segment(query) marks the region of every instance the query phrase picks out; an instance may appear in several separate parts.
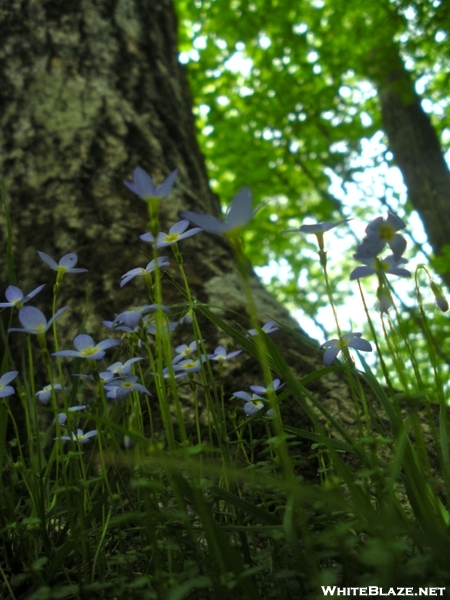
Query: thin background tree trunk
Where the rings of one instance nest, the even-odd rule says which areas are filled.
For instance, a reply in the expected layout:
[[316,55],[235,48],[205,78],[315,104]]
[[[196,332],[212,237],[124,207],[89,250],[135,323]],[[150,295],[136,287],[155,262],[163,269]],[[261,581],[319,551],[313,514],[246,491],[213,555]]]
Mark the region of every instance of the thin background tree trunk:
[[[450,251],[450,242],[448,233],[450,229],[450,173],[437,136],[429,115],[423,109],[421,99],[415,90],[414,84],[400,56],[398,48],[394,43],[390,46],[374,51],[369,73],[377,86],[384,127],[395,162],[401,171],[408,191],[408,198],[422,220],[428,240],[437,256]],[[450,270],[440,272],[446,284],[450,287]]]

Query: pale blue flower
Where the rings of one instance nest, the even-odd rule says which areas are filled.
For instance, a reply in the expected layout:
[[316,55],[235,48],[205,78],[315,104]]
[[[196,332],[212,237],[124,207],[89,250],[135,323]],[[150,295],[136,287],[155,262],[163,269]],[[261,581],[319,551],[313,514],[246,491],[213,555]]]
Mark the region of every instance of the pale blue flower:
[[59,273],[78,273],[87,272],[87,269],[81,268],[74,268],[78,261],[78,255],[74,252],[70,253],[63,256],[58,263],[51,257],[43,252],[38,251],[39,256],[45,263],[49,265],[51,269]]
[[35,394],[37,398],[42,404],[47,405],[50,400],[52,392],[52,388],[54,390],[62,390],[63,388],[62,384],[57,383],[55,384],[50,384],[46,385],[43,389],[39,391]]
[[188,345],[184,344],[180,345],[175,348],[176,355],[173,359],[173,364],[177,364],[179,362],[184,359],[191,358],[194,353],[198,351],[198,341],[193,341]]
[[376,274],[382,275],[389,274],[395,275],[401,277],[411,277],[410,271],[399,266],[408,262],[405,258],[397,258],[393,255],[390,255],[383,259],[376,258],[360,259],[358,260],[367,266],[356,267],[350,275],[350,281],[371,275]]
[[[172,370],[169,369],[169,367],[164,367],[162,371],[162,373],[163,377],[167,379],[168,378],[173,377],[176,379],[187,376],[189,372],[185,371],[179,371],[173,374],[170,374],[174,371],[172,366]],[[149,373],[154,376],[155,376],[155,373]]]
[[286,230],[282,233],[294,233],[299,232],[309,234],[314,234],[319,235],[324,233],[344,223],[348,222],[352,218],[348,218],[335,222],[324,222],[309,224],[305,224],[296,229]]
[[259,400],[263,401],[263,398],[257,394],[254,393],[250,394],[248,392],[242,391],[238,391],[233,393],[233,397],[234,396],[248,402],[251,401],[255,400]]
[[254,399],[245,403],[243,407],[244,413],[248,416],[252,416],[257,413],[264,409],[265,405],[263,401],[261,400]]
[[[108,328],[128,331],[133,331],[139,327],[143,322],[145,315],[158,308],[158,304],[138,306],[123,312],[115,317],[114,322],[103,322],[111,325]],[[166,306],[161,306],[161,309],[165,312],[171,312]]]
[[108,367],[106,372],[100,373],[100,377],[105,380],[109,380],[118,375],[121,376],[130,374],[133,363],[143,360],[143,357],[135,357],[130,359],[129,359],[124,363],[120,362],[116,362]]
[[[255,393],[249,394],[243,391],[237,391],[239,392],[234,392],[233,396],[237,397],[245,401],[243,408],[244,411],[247,416],[252,416],[260,411],[266,407],[266,403],[262,397]],[[270,409],[264,413],[268,416],[272,416],[274,410]]]
[[[200,228],[193,228],[187,231],[186,230],[189,225],[189,220],[183,220],[176,223],[169,229],[169,233],[159,232],[156,239],[156,248],[158,249],[169,246],[194,235],[203,230]],[[146,242],[154,243],[155,239],[151,233],[147,233],[140,236],[140,239]]]
[[133,176],[133,182],[123,181],[127,188],[144,200],[155,198],[164,198],[168,196],[172,190],[174,184],[178,174],[178,169],[173,170],[160,187],[155,186],[151,178],[144,169],[138,166],[134,171]]
[[249,386],[251,390],[257,394],[265,394],[271,391],[275,392],[276,391],[280,388],[285,384],[281,384],[280,379],[274,379],[267,387],[254,385]]
[[242,229],[252,218],[255,211],[252,210],[252,196],[249,188],[245,187],[232,199],[229,209],[226,214],[225,221],[209,215],[186,211],[179,211],[179,217],[186,219],[198,227],[209,233],[216,234],[225,234]]
[[76,412],[84,410],[87,408],[87,405],[77,405],[79,406],[74,406],[68,407],[67,412],[62,412],[57,415],[57,419],[60,425],[64,425],[67,421],[68,416],[68,412]]
[[114,379],[108,382],[104,386],[105,390],[107,390],[107,397],[119,400],[123,400],[134,391],[140,392],[149,396],[153,395],[143,385],[138,383],[138,375],[129,375],[122,379]]
[[387,243],[397,260],[404,252],[407,244],[407,243],[404,237],[398,234],[397,231],[405,228],[406,224],[397,216],[389,212],[387,219],[380,217],[376,218],[367,226],[366,231],[368,242],[369,243],[372,238],[378,240],[382,245],[382,250]]
[[[174,322],[164,323],[163,327],[159,331],[160,334],[168,334],[175,330],[179,323],[179,322],[175,321]],[[157,328],[155,324],[151,323],[150,322],[147,326],[147,332],[152,335],[155,335],[157,332]]]
[[362,334],[358,332],[351,332],[353,333],[344,334],[341,339],[335,338],[324,343],[321,347],[326,349],[323,358],[325,366],[330,366],[341,350],[345,347],[350,347],[362,351],[372,351],[372,346],[368,341],[362,338]]
[[13,331],[24,332],[29,334],[40,335],[45,333],[49,329],[52,324],[68,307],[64,307],[58,310],[52,318],[47,322],[46,318],[42,312],[38,309],[30,306],[21,308],[19,312],[18,317],[24,329],[18,328],[9,328],[9,332]]
[[[278,330],[279,330],[279,328],[275,326],[275,321],[271,320],[262,326],[262,331],[266,333],[267,334],[269,334]],[[250,329],[249,331],[248,329],[248,334],[254,336],[252,335],[257,335],[258,331],[255,329]]]
[[188,373],[197,372],[201,370],[201,364],[208,358],[203,355],[197,359],[189,358],[182,361],[173,365],[173,371],[178,372]]
[[63,435],[60,437],[54,438],[55,440],[68,441],[75,441],[83,444],[88,443],[89,439],[97,435],[97,430],[92,430],[86,433],[84,433],[82,429],[77,429],[77,433],[73,432],[71,436]]
[[91,336],[84,334],[79,334],[74,340],[74,345],[77,351],[71,350],[64,350],[53,353],[52,356],[82,358],[96,360],[101,360],[105,355],[105,351],[106,349],[120,345],[121,341],[117,339],[107,339],[96,344]]
[[223,362],[232,358],[239,355],[242,351],[243,350],[232,351],[234,352],[227,353],[226,349],[222,346],[218,346],[215,350],[213,355],[210,356],[210,359],[219,362]]
[[191,310],[189,310],[181,317],[179,323],[180,325],[191,324],[193,321],[193,311]]
[[160,268],[170,266],[170,264],[167,260],[168,256],[158,257],[157,262],[156,263],[154,259],[147,264],[146,268],[136,268],[131,270],[123,275],[122,276],[122,280],[120,286],[121,288],[125,285],[135,277],[147,275],[156,270],[157,266]]
[[34,290],[25,296],[19,287],[11,285],[7,288],[5,292],[5,296],[8,302],[4,303],[0,303],[0,308],[15,307],[19,309],[21,308],[23,304],[32,298],[40,292],[45,286],[45,284],[39,286]]
[[17,371],[12,371],[4,374],[0,377],[0,398],[8,397],[12,395],[16,392],[13,387],[8,384],[13,381],[17,376],[19,372]]

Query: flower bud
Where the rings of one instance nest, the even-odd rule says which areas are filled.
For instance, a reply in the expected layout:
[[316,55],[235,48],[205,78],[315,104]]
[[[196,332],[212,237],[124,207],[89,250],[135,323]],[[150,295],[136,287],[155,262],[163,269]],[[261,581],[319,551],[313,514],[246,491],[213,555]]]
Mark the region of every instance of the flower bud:
[[378,309],[381,313],[386,312],[393,306],[393,301],[390,292],[388,288],[384,286],[380,286],[377,290],[377,296],[379,303]]
[[449,310],[449,305],[447,300],[441,288],[433,281],[431,281],[430,284],[431,289],[435,297],[436,304],[441,311],[445,313]]

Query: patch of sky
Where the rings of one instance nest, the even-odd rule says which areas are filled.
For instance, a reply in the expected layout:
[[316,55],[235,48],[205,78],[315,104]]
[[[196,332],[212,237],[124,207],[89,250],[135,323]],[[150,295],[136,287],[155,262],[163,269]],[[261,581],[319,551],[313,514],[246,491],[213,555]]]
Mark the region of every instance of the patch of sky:
[[249,58],[244,55],[242,51],[238,51],[233,53],[229,59],[225,63],[225,68],[230,71],[235,73],[239,73],[245,77],[248,77],[251,71],[253,65],[253,61]]
[[264,33],[262,31],[259,35],[258,39],[258,43],[259,45],[262,49],[266,49],[270,47],[271,46],[271,42],[270,38]]
[[300,35],[305,34],[308,29],[308,27],[306,23],[300,22],[302,23],[294,24],[292,28],[292,29],[295,34]]

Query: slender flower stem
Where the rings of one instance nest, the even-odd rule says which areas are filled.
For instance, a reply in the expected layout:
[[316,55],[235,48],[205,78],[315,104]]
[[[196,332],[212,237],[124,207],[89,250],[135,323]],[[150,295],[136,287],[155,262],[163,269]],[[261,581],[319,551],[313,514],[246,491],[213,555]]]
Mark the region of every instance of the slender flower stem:
[[[264,339],[262,331],[257,318],[257,311],[252,292],[249,278],[247,261],[243,251],[241,237],[239,232],[231,231],[228,236],[232,245],[237,261],[238,269],[242,278],[246,295],[247,305],[248,310],[252,327],[258,332],[255,337],[256,344],[260,362],[262,367],[265,386],[269,388],[272,382],[272,378],[267,360],[268,352]],[[273,420],[274,430],[279,442],[276,446],[277,454],[284,474],[287,480],[292,480],[293,476],[293,471],[288,451],[285,434],[283,428],[281,414],[279,405],[275,400],[275,395],[272,390],[268,395],[268,400],[273,412]]]

